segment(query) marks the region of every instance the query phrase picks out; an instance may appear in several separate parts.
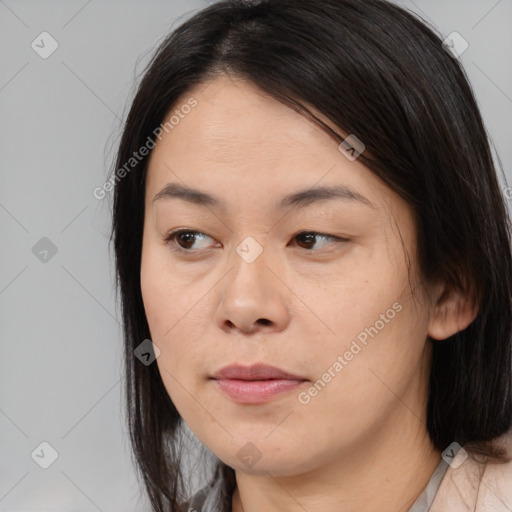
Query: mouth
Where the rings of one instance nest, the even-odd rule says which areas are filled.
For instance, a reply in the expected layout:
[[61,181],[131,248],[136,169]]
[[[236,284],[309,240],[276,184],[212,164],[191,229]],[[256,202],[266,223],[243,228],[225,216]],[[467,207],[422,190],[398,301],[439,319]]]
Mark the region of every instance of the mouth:
[[261,363],[257,363],[249,366],[245,366],[238,364],[232,364],[224,367],[215,373],[212,378],[217,379],[230,379],[250,381],[259,380],[257,381],[276,379],[299,380],[307,380],[305,377],[293,374],[282,369],[274,366]]
[[264,403],[278,396],[291,391],[303,385],[308,379],[291,373],[273,366],[262,364],[256,364],[251,366],[233,365],[227,366],[215,373],[212,379],[220,391],[237,403],[250,404]]

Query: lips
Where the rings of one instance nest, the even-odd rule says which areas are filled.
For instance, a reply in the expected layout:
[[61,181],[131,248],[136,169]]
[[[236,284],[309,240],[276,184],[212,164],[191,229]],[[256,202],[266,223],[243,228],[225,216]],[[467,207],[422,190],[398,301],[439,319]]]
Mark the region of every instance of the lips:
[[262,364],[256,364],[251,366],[231,365],[225,367],[215,373],[212,379],[217,388],[235,402],[242,404],[262,404],[296,389],[303,385],[308,379],[288,372],[273,366]]
[[229,365],[216,372],[213,376],[214,379],[219,380],[228,379],[250,381],[258,381],[274,379],[289,380],[303,381],[308,379],[301,376],[295,375],[273,366],[259,363],[250,366],[234,365]]

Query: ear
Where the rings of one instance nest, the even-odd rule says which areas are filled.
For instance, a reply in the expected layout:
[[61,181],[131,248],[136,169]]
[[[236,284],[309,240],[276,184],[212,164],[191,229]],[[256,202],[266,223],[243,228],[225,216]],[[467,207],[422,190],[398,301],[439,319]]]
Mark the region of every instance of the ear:
[[432,338],[438,340],[443,340],[463,330],[471,324],[476,317],[478,312],[478,306],[468,295],[458,288],[448,288],[443,285],[436,288],[436,292],[429,321],[428,335]]

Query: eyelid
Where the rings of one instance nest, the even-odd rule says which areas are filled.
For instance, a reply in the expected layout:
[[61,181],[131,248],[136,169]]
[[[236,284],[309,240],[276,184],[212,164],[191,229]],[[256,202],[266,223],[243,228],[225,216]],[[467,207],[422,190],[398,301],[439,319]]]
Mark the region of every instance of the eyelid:
[[313,234],[318,236],[321,237],[329,238],[338,241],[343,241],[347,242],[351,239],[344,237],[326,233],[313,230],[303,230],[298,232],[292,237],[295,238],[300,235],[307,234]]

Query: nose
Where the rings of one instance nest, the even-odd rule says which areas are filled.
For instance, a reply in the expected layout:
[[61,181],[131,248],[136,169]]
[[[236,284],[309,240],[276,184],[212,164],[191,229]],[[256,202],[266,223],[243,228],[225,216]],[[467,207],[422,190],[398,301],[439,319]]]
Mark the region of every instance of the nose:
[[214,323],[226,333],[239,332],[247,334],[258,332],[266,333],[279,332],[285,329],[289,322],[290,316],[290,310],[289,306],[290,292],[279,278],[279,266],[267,256],[269,252],[266,248],[255,261],[249,262],[245,260],[237,254],[233,254],[233,268],[216,288],[216,307],[213,317]]

